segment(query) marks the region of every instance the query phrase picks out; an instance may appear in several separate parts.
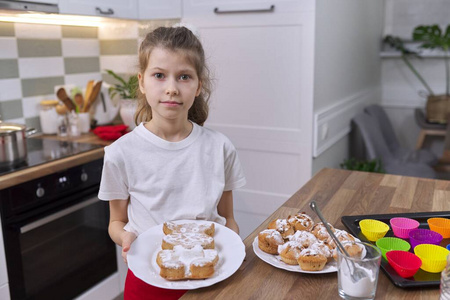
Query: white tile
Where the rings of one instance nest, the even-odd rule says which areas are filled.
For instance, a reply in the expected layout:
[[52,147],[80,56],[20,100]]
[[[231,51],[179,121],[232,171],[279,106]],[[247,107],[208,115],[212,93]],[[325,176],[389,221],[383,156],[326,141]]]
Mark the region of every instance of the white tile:
[[60,25],[49,25],[33,24],[19,23],[15,23],[15,34],[17,38],[22,38],[45,39],[57,39],[62,37],[62,31]]
[[48,57],[43,58],[41,57],[39,58],[18,58],[19,70],[19,74],[22,79],[27,78],[39,78],[43,77],[64,76],[64,62],[62,57]]
[[111,69],[118,73],[138,73],[138,60],[137,55],[110,55],[106,56],[100,56],[100,70]]
[[98,39],[86,39],[66,38],[62,38],[62,53],[64,57],[92,57],[100,55],[100,50],[99,43]]
[[98,29],[98,36],[100,40],[106,40],[111,39],[109,40],[126,39],[133,39],[138,38],[139,34],[138,29],[138,23],[135,21],[118,21],[118,20],[112,23],[107,22],[103,23]]
[[0,59],[18,58],[17,41],[15,37],[0,37]]
[[83,89],[86,87],[88,81],[90,80],[99,81],[97,80],[102,80],[102,76],[101,73],[84,73],[82,74],[65,75],[64,77],[65,79],[65,83],[70,85],[72,84],[78,86]]
[[13,100],[17,99],[21,99],[22,97],[21,81],[18,77],[13,79],[1,79],[0,82],[0,102],[5,101]]
[[27,118],[39,116],[40,102],[43,100],[52,99],[56,99],[56,96],[53,94],[49,95],[47,95],[32,97],[26,97],[22,99],[22,103],[23,113],[24,118]]

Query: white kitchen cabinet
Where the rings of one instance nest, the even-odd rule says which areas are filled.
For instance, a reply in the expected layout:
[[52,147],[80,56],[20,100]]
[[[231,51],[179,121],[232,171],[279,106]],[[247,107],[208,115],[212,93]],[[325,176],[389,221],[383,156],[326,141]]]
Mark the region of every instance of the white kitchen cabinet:
[[5,255],[4,244],[3,240],[2,227],[0,223],[0,299],[10,299],[10,294],[9,292],[8,279],[6,261]]
[[140,20],[159,19],[176,19],[181,18],[182,12],[182,0],[163,0],[165,1],[157,0],[139,0],[138,5],[138,17]]
[[247,186],[235,193],[235,203],[236,217],[241,227],[241,236],[245,237],[252,230],[310,178],[312,170],[312,146],[314,55],[314,0],[296,1],[287,0],[263,1],[219,1],[185,0],[183,6],[183,17],[182,22],[191,23],[197,28],[206,52],[208,64],[216,81],[210,103],[210,116],[205,125],[222,132],[230,138],[236,147],[247,179]]
[[138,19],[138,0],[59,0],[59,9],[61,14],[86,15],[92,16],[107,17],[130,19]]
[[15,1],[21,2],[38,3],[54,4],[58,4],[59,2],[59,0],[40,0],[36,1],[30,0],[17,0]]

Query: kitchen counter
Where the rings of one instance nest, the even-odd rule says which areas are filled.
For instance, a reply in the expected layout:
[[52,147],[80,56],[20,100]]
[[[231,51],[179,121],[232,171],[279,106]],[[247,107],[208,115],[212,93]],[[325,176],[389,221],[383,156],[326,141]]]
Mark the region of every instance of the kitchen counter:
[[[95,160],[103,157],[104,151],[102,147],[96,149],[53,161],[40,165],[17,171],[6,175],[0,176],[0,190],[6,188],[56,172]],[[96,144],[105,146],[111,144],[112,141],[106,141],[102,140],[92,133],[88,133],[76,138],[73,138],[68,141],[74,142]],[[36,138],[62,140],[55,135],[43,135],[36,137],[31,138]]]
[[[276,268],[266,263],[257,257],[252,248],[252,243],[259,232],[266,228],[271,219],[285,218],[289,215],[304,211],[313,217],[316,221],[320,221],[309,207],[309,201],[315,200],[326,219],[338,229],[346,229],[340,221],[342,215],[352,215],[418,212],[443,211],[450,211],[450,181],[435,180],[391,175],[331,169],[323,169],[289,199],[244,240],[246,255],[244,262],[236,273],[229,278],[210,287],[189,291],[181,299],[315,299],[339,299],[337,287],[337,273],[319,274],[309,274],[290,272]],[[376,299],[439,299],[439,288],[429,289],[401,289],[393,285],[381,269],[380,271]]]

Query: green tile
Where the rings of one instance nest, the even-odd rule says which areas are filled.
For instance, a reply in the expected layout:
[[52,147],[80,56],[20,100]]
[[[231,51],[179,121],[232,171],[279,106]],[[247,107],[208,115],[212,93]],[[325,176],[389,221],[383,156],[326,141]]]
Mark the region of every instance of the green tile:
[[[105,72],[104,73],[102,72],[102,80],[107,83],[110,84],[119,84],[120,82],[112,76]],[[126,81],[130,80],[128,79],[134,74],[115,73],[124,79]],[[105,70],[101,70],[103,71]]]
[[18,53],[19,57],[47,57],[62,56],[62,49],[61,40],[51,39],[17,39]]
[[0,36],[15,36],[14,23],[6,22],[0,22]]
[[36,117],[25,118],[25,125],[29,128],[34,128],[38,131],[36,132],[42,132],[40,121],[40,117],[36,116]]
[[60,77],[51,77],[41,78],[23,79],[21,80],[22,88],[22,93],[23,97],[29,97],[43,95],[54,94],[54,86],[59,85],[64,85],[64,77]]
[[89,27],[69,26],[62,26],[62,37],[65,38],[97,38],[98,36],[98,28],[96,27]]
[[138,44],[137,39],[125,39],[121,40],[100,40],[100,54],[103,55],[137,55],[138,49]]
[[22,118],[23,116],[22,102],[19,98],[19,100],[12,100],[8,101],[0,102],[0,112],[1,118],[7,120],[11,119]]
[[71,58],[64,58],[65,74],[91,73],[100,71],[100,64],[99,57],[73,57]]
[[16,59],[0,59],[0,79],[14,78],[18,78],[19,77],[18,64],[18,60]]

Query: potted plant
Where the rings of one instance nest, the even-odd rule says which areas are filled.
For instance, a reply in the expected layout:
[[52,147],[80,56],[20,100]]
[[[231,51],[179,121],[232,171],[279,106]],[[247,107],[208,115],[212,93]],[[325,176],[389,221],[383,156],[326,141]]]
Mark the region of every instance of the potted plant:
[[138,78],[136,74],[129,77],[128,81],[111,70],[105,70],[106,72],[118,81],[118,83],[111,85],[108,90],[109,94],[111,98],[119,97],[120,105],[120,115],[124,124],[128,126],[131,131],[135,126],[134,117],[136,110],[137,105],[136,96],[137,91],[138,87]]
[[410,62],[410,58],[422,58],[419,53],[406,48],[403,42],[400,38],[391,36],[386,36],[384,42],[399,51],[403,60],[408,67],[428,91],[426,109],[426,116],[428,121],[439,123],[447,124],[447,116],[450,111],[450,63],[449,59],[450,41],[450,24],[447,27],[444,33],[438,25],[420,25],[415,28],[412,35],[413,41],[421,42],[420,48],[427,49],[437,49],[443,51],[444,55],[445,73],[445,81],[446,85],[445,94],[436,95],[425,80]]

